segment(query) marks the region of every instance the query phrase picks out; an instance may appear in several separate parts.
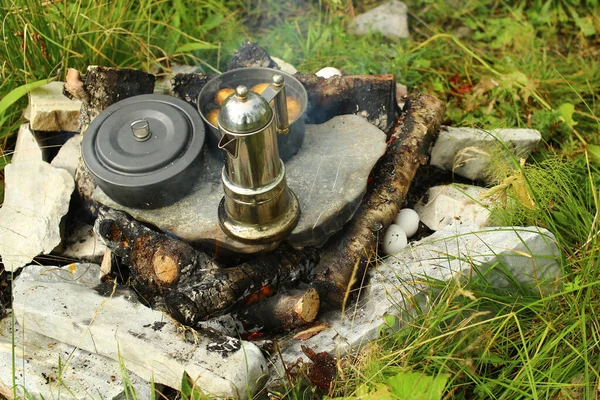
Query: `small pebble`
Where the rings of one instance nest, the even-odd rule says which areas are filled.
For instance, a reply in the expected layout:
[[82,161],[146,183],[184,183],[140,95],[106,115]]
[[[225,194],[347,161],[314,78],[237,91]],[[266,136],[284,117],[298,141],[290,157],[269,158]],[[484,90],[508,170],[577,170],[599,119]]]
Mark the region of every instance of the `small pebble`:
[[329,78],[333,76],[342,76],[342,75],[341,71],[336,68],[332,67],[326,67],[316,72],[317,76],[328,79]]
[[384,236],[383,241],[382,249],[385,254],[389,255],[397,253],[406,247],[408,242],[406,233],[404,231],[400,226],[395,224],[391,224],[388,229]]
[[405,208],[400,210],[396,218],[395,223],[401,227],[405,232],[408,238],[412,237],[417,231],[419,226],[419,216],[415,210],[407,208]]

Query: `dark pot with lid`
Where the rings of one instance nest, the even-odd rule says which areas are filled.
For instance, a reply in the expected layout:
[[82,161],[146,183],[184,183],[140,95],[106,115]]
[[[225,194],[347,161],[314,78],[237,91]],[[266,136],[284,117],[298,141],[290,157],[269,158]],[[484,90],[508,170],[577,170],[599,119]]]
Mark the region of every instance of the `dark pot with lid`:
[[94,177],[97,184],[108,196],[121,205],[137,208],[158,208],[174,203],[190,192],[201,172],[201,158],[205,135],[203,123],[197,111],[184,101],[171,96],[150,94],[131,97],[116,103],[106,109],[91,122],[83,137],[82,146],[82,154],[85,164]]

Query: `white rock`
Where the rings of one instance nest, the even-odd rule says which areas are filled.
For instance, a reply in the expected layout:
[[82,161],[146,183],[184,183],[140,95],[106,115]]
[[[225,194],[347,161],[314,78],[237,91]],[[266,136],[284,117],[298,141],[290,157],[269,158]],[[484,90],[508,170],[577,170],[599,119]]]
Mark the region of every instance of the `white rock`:
[[395,223],[403,229],[406,234],[407,238],[411,237],[417,232],[419,225],[420,219],[418,213],[414,210],[409,208],[405,208],[400,210],[396,218]]
[[[25,334],[19,325],[14,325],[15,376],[16,390],[19,398],[32,398],[25,395],[24,390],[35,399],[84,399],[97,398],[100,393],[103,399],[125,399],[123,377],[118,362],[60,342],[29,330]],[[11,343],[11,318],[6,318],[0,321],[0,365],[4,366],[0,371],[0,387],[3,385],[12,392],[12,359],[13,343]],[[132,373],[128,373],[128,380],[135,391],[135,398],[142,400],[152,399],[150,384]],[[62,375],[57,371],[60,359]]]
[[81,135],[77,134],[68,140],[60,149],[58,153],[51,162],[51,165],[57,168],[61,168],[67,170],[74,179],[77,167],[81,158]]
[[489,225],[490,212],[488,208],[490,201],[489,199],[481,199],[480,196],[486,189],[477,186],[453,184],[454,185],[446,185],[436,186],[429,189],[426,195],[427,202],[420,200],[415,206],[415,210],[418,214],[422,222],[432,230],[437,231],[442,229],[448,225],[455,225],[469,227],[475,230],[478,230]]
[[260,350],[253,344],[217,334],[211,337],[185,330],[162,313],[148,308],[139,303],[133,291],[110,284],[97,284],[98,280],[91,279],[101,273],[99,266],[90,264],[81,265],[71,264],[76,271],[85,267],[89,278],[77,278],[77,273],[63,272],[59,279],[47,277],[58,272],[41,266],[28,266],[15,281],[13,289],[13,310],[18,321],[26,334],[31,331],[42,332],[48,337],[115,360],[122,358],[127,368],[142,378],[179,389],[184,370],[191,378],[205,394],[220,397],[235,397],[244,398],[257,392],[262,386],[268,372],[266,362]]
[[396,83],[396,99],[397,103],[400,108],[403,108],[405,103],[405,98],[408,94],[408,87],[405,85],[400,83]]
[[432,150],[430,164],[450,171],[454,169],[454,173],[473,180],[486,180],[486,170],[490,164],[491,154],[497,157],[498,152],[502,153],[501,142],[516,156],[526,158],[538,145],[541,139],[539,131],[531,129],[500,129],[489,131],[485,131],[473,128],[461,128],[445,127],[441,130]]
[[364,35],[370,32],[378,32],[389,39],[409,38],[408,18],[407,14],[408,10],[407,6],[402,2],[397,0],[392,0],[355,17],[350,23],[348,28],[350,33],[356,35]]
[[[301,357],[306,360],[306,356],[302,353],[301,346],[306,346],[317,352],[326,351],[337,356],[343,356],[378,338],[386,315],[392,315],[396,321],[394,329],[400,328],[413,317],[415,302],[420,306],[426,306],[423,293],[429,289],[425,284],[427,277],[447,281],[460,277],[468,279],[479,277],[474,268],[494,286],[507,287],[506,273],[512,274],[518,284],[531,287],[538,286],[544,292],[549,292],[555,287],[557,278],[561,275],[560,254],[554,236],[546,229],[534,227],[500,227],[490,228],[474,233],[464,228],[450,226],[418,242],[393,256],[389,257],[370,270],[371,277],[357,304],[349,304],[346,313],[341,316],[339,311],[330,311],[319,318],[331,324],[328,329],[304,341],[287,341],[281,350],[284,364],[289,365]],[[282,361],[274,360],[278,373],[283,374]]]
[[42,151],[33,134],[29,127],[29,124],[22,124],[19,129],[16,141],[14,152],[11,159],[11,163],[38,162],[44,161]]
[[296,68],[294,66],[279,58],[271,56],[271,59],[276,63],[280,70],[289,74],[292,75],[296,74],[298,72]]
[[480,279],[485,278],[493,287],[505,287],[510,285],[507,276],[512,276],[517,283],[526,286],[534,286],[540,283],[550,284],[561,275],[560,261],[560,253],[554,236],[544,228],[532,227],[492,227],[474,231],[469,227],[450,225],[419,242],[409,250],[388,258],[386,264],[397,278],[407,286],[417,278],[425,277],[448,281],[454,278],[458,274],[466,278]]
[[325,67],[316,72],[315,76],[316,75],[323,78],[327,79],[333,76],[342,76],[342,74],[340,70],[336,68],[332,67]]
[[387,255],[395,254],[403,249],[407,246],[407,235],[405,231],[400,226],[395,224],[391,224],[385,234],[382,243],[382,248],[383,252]]
[[81,102],[78,100],[71,100],[62,94],[64,82],[55,81],[35,89],[30,92],[28,117],[30,121],[31,130],[40,131],[69,131],[74,132],[78,130]]
[[4,203],[0,211],[0,253],[6,270],[13,271],[32,261],[34,257],[41,253],[48,254],[61,243],[60,222],[62,218],[68,211],[71,195],[74,189],[74,183],[73,179],[66,170],[55,168],[46,162],[35,162],[10,164],[5,167],[5,196]]
[[92,225],[81,223],[73,229],[73,233],[64,239],[64,249],[61,254],[62,256],[82,260],[96,262],[101,260],[107,248],[103,241],[94,234]]

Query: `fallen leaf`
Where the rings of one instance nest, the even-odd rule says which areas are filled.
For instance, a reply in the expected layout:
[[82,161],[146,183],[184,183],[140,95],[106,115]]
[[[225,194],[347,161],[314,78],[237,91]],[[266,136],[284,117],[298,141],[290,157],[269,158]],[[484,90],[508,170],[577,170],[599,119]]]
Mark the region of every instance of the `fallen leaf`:
[[424,373],[408,371],[406,372],[401,372],[394,376],[388,378],[387,383],[390,385],[391,393],[395,395],[397,399],[402,400],[416,399],[423,400],[438,400],[442,399],[444,389],[447,383],[449,376],[448,374],[439,374],[435,376],[431,376]]
[[105,276],[110,274],[112,267],[112,253],[110,249],[106,249],[102,259],[101,266],[101,272],[102,276]]
[[329,327],[329,324],[324,322],[320,322],[315,325],[309,328],[299,332],[295,335],[294,334],[294,339],[297,340],[306,340],[312,337],[325,330]]
[[320,389],[327,393],[330,393],[334,379],[336,378],[337,370],[337,363],[335,358],[326,352],[315,353],[312,349],[306,346],[302,345],[301,348],[304,353],[313,363],[311,366],[309,376],[312,383]]
[[589,144],[587,146],[588,155],[589,153],[591,160],[595,165],[600,166],[600,146]]
[[569,103],[565,103],[558,107],[556,111],[557,111],[561,120],[570,127],[574,127],[577,123],[573,118],[574,111],[575,109],[573,104]]
[[525,178],[520,171],[511,182],[511,186],[518,201],[525,207],[531,210],[537,209],[535,203],[531,197],[528,190]]

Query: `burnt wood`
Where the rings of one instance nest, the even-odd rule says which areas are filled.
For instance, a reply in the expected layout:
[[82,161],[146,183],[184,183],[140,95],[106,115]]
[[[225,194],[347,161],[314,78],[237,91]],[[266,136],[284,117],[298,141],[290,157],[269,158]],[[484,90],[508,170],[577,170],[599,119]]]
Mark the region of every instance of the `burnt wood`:
[[375,75],[357,75],[335,76],[325,79],[312,74],[297,74],[293,76],[298,79],[306,89],[308,94],[308,108],[305,121],[310,124],[320,124],[338,115],[353,114],[361,116],[386,133],[394,126],[397,120],[398,110],[396,98],[396,84],[393,74]]
[[312,282],[319,292],[323,301],[327,302],[329,306],[343,307],[345,303],[358,289],[363,280],[370,261],[376,258],[378,244],[386,230],[394,220],[404,201],[411,183],[419,166],[426,164],[428,151],[436,136],[445,113],[445,104],[440,100],[432,96],[423,94],[413,94],[408,97],[400,122],[394,132],[387,150],[376,166],[372,178],[372,182],[358,211],[342,231],[328,242],[323,249],[321,259],[315,270],[315,278]]
[[89,94],[89,107],[94,110],[100,112],[118,101],[134,96],[144,94],[150,94],[154,92],[155,76],[138,70],[96,66],[91,66],[87,68],[83,85],[84,90]]
[[176,288],[180,281],[192,280],[197,281],[202,280],[209,271],[220,267],[207,255],[198,251],[186,243],[150,229],[141,223],[132,219],[125,213],[104,207],[100,211],[94,226],[94,232],[123,263],[129,266],[133,279],[132,283],[136,290],[148,298],[165,294],[170,288]]
[[319,311],[320,305],[320,301],[318,293],[314,287],[302,290],[295,290],[285,293],[277,294],[264,300],[258,298],[250,305],[242,309],[236,313],[236,318],[242,322],[246,330],[255,330],[272,333],[282,331],[286,332],[302,326],[314,321]]
[[223,314],[230,311],[253,296],[266,292],[277,293],[280,289],[292,286],[302,280],[307,281],[319,259],[317,252],[313,249],[295,250],[285,246],[272,253],[234,267],[214,270],[199,281],[190,280],[180,281],[176,288],[167,292],[164,298],[169,313],[177,320],[188,325],[193,325],[212,316]]
[[226,70],[229,71],[234,69],[250,67],[257,67],[276,68],[277,64],[271,59],[267,51],[256,43],[245,41],[233,55],[229,62]]
[[187,325],[193,325],[212,316],[223,314],[263,293],[276,293],[282,288],[295,284],[302,280],[307,280],[318,260],[318,255],[315,249],[295,250],[289,247],[283,247],[272,253],[231,268],[219,268],[208,255],[198,251],[186,243],[155,231],[132,219],[126,214],[115,210],[103,209],[99,214],[94,227],[95,232],[122,262],[130,267],[133,279],[132,284],[145,298],[151,301],[159,297],[163,297],[168,311],[177,320]]

